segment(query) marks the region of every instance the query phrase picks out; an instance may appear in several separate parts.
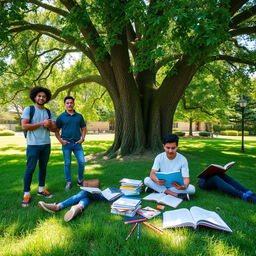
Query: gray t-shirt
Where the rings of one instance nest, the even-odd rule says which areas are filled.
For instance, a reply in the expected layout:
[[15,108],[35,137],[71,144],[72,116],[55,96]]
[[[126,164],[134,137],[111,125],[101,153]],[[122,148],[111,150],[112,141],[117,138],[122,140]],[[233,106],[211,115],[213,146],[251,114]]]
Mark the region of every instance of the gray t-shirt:
[[176,157],[172,160],[168,159],[165,152],[158,154],[155,159],[154,162],[152,169],[155,170],[157,170],[161,172],[176,172],[180,171],[182,175],[182,177],[189,177],[189,171],[187,159],[184,156],[177,152],[176,155]]
[[[41,126],[34,130],[28,130],[27,133],[27,145],[41,145],[50,144],[50,134],[49,130],[44,127],[45,126]],[[35,106],[35,112],[33,117],[31,121],[29,122],[32,124],[36,123],[41,122],[47,118],[49,118],[46,108],[40,109]],[[28,119],[30,119],[30,107],[26,107],[23,112],[21,118]],[[50,111],[51,115],[51,120],[54,121],[54,115],[52,111]]]

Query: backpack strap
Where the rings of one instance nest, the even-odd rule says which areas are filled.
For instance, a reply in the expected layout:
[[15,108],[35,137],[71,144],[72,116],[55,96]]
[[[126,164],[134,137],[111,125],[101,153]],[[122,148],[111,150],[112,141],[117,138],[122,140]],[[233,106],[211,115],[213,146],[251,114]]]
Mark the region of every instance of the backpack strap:
[[31,124],[31,121],[34,115],[35,111],[35,106],[33,105],[28,107],[31,109],[30,110],[29,124],[30,122]]
[[51,113],[49,109],[47,108],[45,108],[47,112],[49,119],[51,119]]

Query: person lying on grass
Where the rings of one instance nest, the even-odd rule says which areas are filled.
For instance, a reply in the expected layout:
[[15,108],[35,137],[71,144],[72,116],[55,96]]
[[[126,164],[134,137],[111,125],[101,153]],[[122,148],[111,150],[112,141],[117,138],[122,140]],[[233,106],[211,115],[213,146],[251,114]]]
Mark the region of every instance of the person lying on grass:
[[[179,139],[177,135],[171,134],[164,137],[162,142],[163,144],[164,152],[156,156],[152,169],[150,173],[150,177],[145,177],[144,182],[145,186],[147,186],[146,191],[149,192],[157,192],[162,193],[169,194],[173,196],[181,198],[184,200],[189,200],[189,194],[195,194],[195,187],[190,184],[189,172],[188,163],[187,159],[181,154],[177,152]],[[170,187],[164,186],[165,180],[159,180],[156,175],[155,172],[180,172],[183,179],[184,185],[178,184],[173,182]]]
[[229,176],[225,174],[217,174],[219,175],[214,175],[207,178],[208,179],[201,178],[200,177],[198,181],[198,185],[201,189],[210,190],[219,190],[225,193],[249,202],[255,204],[256,202],[256,194],[254,193],[250,190],[245,187],[237,181]]
[[75,218],[78,215],[87,207],[90,201],[90,200],[94,200],[98,201],[99,200],[103,200],[108,201],[100,194],[93,194],[88,192],[84,190],[83,190],[70,197],[64,201],[59,203],[51,203],[51,204],[40,201],[38,202],[38,206],[43,210],[48,212],[53,213],[57,212],[68,207],[68,206],[72,206],[70,210],[64,215],[64,221],[68,222]]

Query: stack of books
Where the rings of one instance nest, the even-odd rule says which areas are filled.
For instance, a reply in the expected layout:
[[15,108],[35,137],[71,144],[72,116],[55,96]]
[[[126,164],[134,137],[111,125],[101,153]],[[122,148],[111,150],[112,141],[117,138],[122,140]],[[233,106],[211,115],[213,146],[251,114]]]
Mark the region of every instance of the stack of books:
[[141,207],[141,199],[139,198],[128,197],[122,196],[114,202],[113,203],[111,206],[111,213],[115,214],[122,215],[130,217],[133,217],[136,213]]
[[139,195],[141,192],[143,184],[142,180],[138,180],[132,179],[124,178],[118,182],[122,183],[121,184],[120,189],[123,194],[127,196],[130,196]]

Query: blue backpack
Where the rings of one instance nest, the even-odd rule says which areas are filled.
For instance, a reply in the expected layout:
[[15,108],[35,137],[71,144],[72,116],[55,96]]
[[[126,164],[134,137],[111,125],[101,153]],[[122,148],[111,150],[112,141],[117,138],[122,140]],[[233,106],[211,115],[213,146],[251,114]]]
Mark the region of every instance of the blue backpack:
[[[35,111],[35,106],[33,105],[28,107],[30,108],[30,112],[29,123],[30,123],[34,115]],[[47,112],[49,118],[51,118],[51,114],[49,109],[45,108]],[[27,136],[27,132],[29,131],[25,130],[23,132],[26,139]]]

